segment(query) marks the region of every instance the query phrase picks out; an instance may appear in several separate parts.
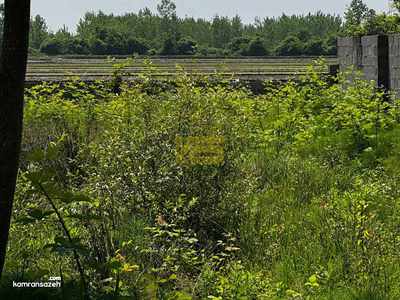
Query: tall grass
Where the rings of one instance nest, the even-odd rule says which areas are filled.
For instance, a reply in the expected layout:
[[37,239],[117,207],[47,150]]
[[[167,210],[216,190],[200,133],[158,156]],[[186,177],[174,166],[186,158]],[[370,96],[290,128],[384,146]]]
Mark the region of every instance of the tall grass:
[[[120,93],[100,83],[85,85],[78,81],[62,86],[44,84],[27,90],[23,160],[19,180],[6,273],[0,293],[14,299],[27,299],[35,293],[57,299],[76,299],[82,292],[72,253],[77,252],[83,266],[89,293],[93,299],[201,299],[398,299],[400,295],[399,279],[400,207],[398,178],[400,174],[398,161],[399,137],[399,112],[397,99],[388,100],[369,83],[357,79],[351,86],[340,79],[339,84],[328,84],[311,69],[301,82],[290,82],[255,96],[250,91],[205,79],[201,87],[183,72],[170,88],[160,88],[144,75],[141,83],[121,86]],[[224,162],[220,164],[181,164],[177,158],[176,137],[224,137]],[[64,288],[59,291],[17,291],[10,288],[10,280],[38,280],[59,274],[64,277]],[[68,241],[49,202],[49,197],[59,210],[72,239]]]

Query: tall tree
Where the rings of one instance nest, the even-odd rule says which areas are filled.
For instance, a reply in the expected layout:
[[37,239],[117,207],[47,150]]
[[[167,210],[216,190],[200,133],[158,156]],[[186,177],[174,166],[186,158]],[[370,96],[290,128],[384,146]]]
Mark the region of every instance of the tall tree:
[[212,34],[213,46],[219,48],[224,48],[228,46],[232,39],[232,31],[231,20],[227,17],[223,17],[216,15],[213,19],[211,27],[212,29]]
[[40,49],[40,47],[44,40],[49,37],[48,28],[45,19],[39,15],[37,15],[31,20],[30,37],[30,46],[35,49]]
[[178,18],[176,12],[176,5],[173,1],[169,0],[162,0],[160,4],[156,6],[161,20],[161,26],[164,44],[170,39],[175,45],[180,36],[178,25]]
[[367,5],[361,0],[352,0],[351,4],[350,5],[345,13],[345,20],[344,29],[347,34],[351,34],[355,35],[360,33],[362,29],[362,24],[366,19],[369,13],[369,9]]
[[2,54],[0,62],[0,277],[3,270],[8,240],[13,201],[15,191],[21,143],[23,114],[23,97],[27,60],[29,37],[30,15],[30,0],[5,0],[5,14],[3,36]]

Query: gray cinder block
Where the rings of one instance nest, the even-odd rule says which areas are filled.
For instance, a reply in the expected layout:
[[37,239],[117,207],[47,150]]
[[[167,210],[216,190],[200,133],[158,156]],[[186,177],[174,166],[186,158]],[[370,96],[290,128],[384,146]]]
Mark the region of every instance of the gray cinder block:
[[338,38],[338,58],[340,66],[340,70],[345,70],[352,67],[361,71],[365,79],[375,81],[378,87],[382,87],[387,89],[396,84],[392,78],[400,77],[398,66],[400,68],[400,36],[370,35],[371,36]]

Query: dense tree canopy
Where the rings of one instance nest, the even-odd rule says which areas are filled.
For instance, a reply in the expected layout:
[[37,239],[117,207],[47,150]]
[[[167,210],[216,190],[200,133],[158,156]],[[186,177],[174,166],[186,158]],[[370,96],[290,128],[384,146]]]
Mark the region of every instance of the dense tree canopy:
[[[127,13],[122,15],[106,14],[101,11],[86,13],[78,23],[76,32],[72,33],[64,27],[55,32],[49,30],[43,17],[36,15],[31,20],[30,46],[31,53],[37,54],[41,52],[48,55],[63,55],[67,54],[80,55],[184,55],[211,56],[298,55],[336,55],[336,37],[341,34],[348,35],[391,33],[400,31],[400,0],[390,1],[395,11],[391,13],[378,13],[371,9],[361,0],[351,0],[343,19],[339,16],[319,12],[312,14],[274,17],[256,18],[253,23],[245,24],[238,15],[232,18],[216,15],[211,20],[189,17],[181,18],[177,16],[175,3],[171,0],[161,0],[155,13],[146,7],[136,13]],[[2,26],[2,9],[0,5],[0,31]]]
[[[308,43],[313,45],[313,55],[324,55],[331,54],[336,42],[332,37],[336,37],[341,30],[342,19],[338,16],[320,13],[288,16],[284,15],[279,17],[259,19],[250,24],[244,23],[239,16],[227,17],[217,15],[210,20],[189,17],[181,18],[177,16],[175,3],[170,0],[162,0],[157,8],[157,12],[153,12],[149,9],[145,8],[136,13],[127,13],[123,15],[106,14],[101,11],[85,13],[77,25],[77,30],[73,33],[64,27],[55,32],[50,31],[43,16],[38,15],[31,18],[30,52],[34,54],[61,55],[69,54],[78,55],[191,55],[205,56],[264,55],[272,55],[286,53],[282,48],[291,48],[294,37],[298,37],[301,45],[294,51],[288,51],[297,55],[306,55],[310,53]],[[0,30],[2,25],[2,15],[0,7]],[[308,32],[305,39],[303,32]]]

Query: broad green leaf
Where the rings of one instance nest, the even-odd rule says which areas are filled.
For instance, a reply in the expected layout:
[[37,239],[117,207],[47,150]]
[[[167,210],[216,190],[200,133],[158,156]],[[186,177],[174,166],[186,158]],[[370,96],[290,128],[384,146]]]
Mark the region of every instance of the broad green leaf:
[[55,213],[54,212],[54,211],[47,210],[43,210],[38,208],[33,208],[28,211],[28,215],[34,219],[37,220],[41,220]]

